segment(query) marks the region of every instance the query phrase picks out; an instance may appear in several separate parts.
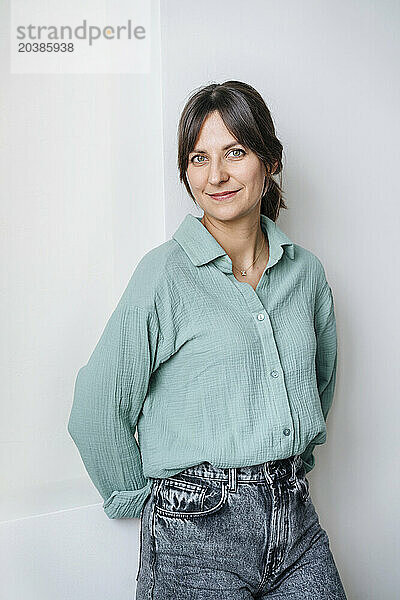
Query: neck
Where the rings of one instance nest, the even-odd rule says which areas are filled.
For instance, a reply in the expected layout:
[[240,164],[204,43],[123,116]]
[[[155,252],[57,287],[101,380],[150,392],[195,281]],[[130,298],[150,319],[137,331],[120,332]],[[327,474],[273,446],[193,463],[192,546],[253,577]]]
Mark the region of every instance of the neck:
[[256,259],[256,265],[268,259],[268,245],[266,237],[261,227],[260,214],[258,211],[255,215],[250,215],[234,221],[222,221],[209,216],[205,212],[201,222],[224,249],[227,253],[231,260],[233,265],[238,268],[245,268],[250,266]]

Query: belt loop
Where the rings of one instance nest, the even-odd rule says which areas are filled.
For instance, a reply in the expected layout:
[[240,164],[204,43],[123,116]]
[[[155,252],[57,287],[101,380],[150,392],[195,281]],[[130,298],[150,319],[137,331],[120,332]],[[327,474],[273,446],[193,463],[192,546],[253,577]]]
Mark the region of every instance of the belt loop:
[[237,472],[236,468],[229,468],[229,473],[228,471],[229,479],[229,491],[236,492],[237,490]]
[[293,483],[295,482],[296,478],[297,457],[296,455],[292,458],[291,471],[291,475],[289,479],[290,482]]
[[266,481],[270,484],[273,484],[273,479],[269,471],[268,465],[268,461],[267,461],[263,463],[263,469]]

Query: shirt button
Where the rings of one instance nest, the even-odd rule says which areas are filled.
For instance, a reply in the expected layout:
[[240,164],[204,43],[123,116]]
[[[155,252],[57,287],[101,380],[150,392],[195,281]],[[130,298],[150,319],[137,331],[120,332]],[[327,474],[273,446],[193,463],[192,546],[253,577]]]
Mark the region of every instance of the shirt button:
[[263,320],[265,319],[265,315],[263,313],[259,313],[257,316],[258,320],[262,321]]
[[271,376],[276,378],[276,377],[280,376],[279,375],[278,371],[274,370],[272,370],[270,374],[271,374]]
[[284,435],[288,436],[289,434],[290,436],[290,430],[289,428],[285,428],[283,431]]

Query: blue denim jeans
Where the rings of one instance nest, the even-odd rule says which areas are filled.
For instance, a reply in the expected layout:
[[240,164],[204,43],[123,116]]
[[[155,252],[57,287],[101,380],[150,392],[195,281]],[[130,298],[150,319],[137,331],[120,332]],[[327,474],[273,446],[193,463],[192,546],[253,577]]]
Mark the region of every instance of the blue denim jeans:
[[327,533],[321,526],[309,492],[309,483],[300,456],[296,455],[286,459],[270,461],[253,466],[233,468],[217,468],[206,461],[168,478],[154,480],[153,488],[144,505],[140,523],[140,548],[137,578],[136,600],[235,600],[271,598],[278,600],[346,600],[346,596],[330,547]]

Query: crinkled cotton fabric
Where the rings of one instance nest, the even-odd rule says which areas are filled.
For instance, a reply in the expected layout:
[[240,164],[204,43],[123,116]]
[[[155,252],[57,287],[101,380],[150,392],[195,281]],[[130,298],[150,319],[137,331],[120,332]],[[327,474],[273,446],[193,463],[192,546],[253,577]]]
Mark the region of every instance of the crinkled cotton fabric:
[[170,477],[189,467],[206,461],[218,468],[243,467],[300,454],[307,473],[315,466],[314,447],[327,441],[326,419],[334,396],[337,359],[337,341],[333,294],[320,259],[309,250],[292,242],[276,223],[264,215],[260,216],[261,226],[269,241],[269,260],[256,288],[235,278],[230,257],[197,217],[188,213],[171,238],[148,252],[140,260],[88,360],[77,372],[68,431],[77,447],[89,476],[104,500],[103,507],[108,518],[138,518],[157,478]]

